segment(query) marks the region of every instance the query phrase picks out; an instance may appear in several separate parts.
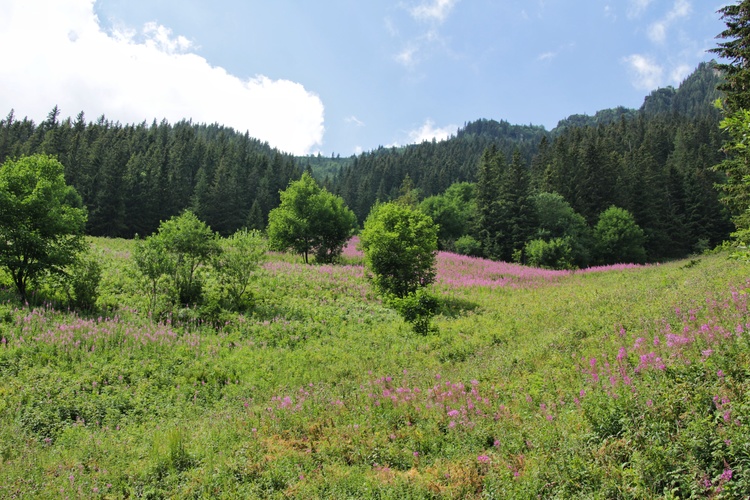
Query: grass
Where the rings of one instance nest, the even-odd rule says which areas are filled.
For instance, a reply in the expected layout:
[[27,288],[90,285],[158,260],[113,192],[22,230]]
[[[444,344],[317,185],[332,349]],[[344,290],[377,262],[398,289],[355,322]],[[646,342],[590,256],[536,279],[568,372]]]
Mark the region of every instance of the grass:
[[295,257],[274,254],[254,283],[256,306],[252,313],[228,316],[221,329],[189,319],[161,325],[151,322],[129,261],[132,241],[93,239],[105,268],[98,313],[90,317],[46,306],[29,309],[18,304],[10,292],[3,292],[0,310],[0,497],[62,498],[274,498],[738,498],[750,493],[750,416],[747,294],[749,265],[716,255],[662,265],[600,269],[595,272],[558,273],[440,254],[436,292],[442,303],[436,333],[419,336],[373,294],[354,248],[344,251],[344,266],[305,266]]

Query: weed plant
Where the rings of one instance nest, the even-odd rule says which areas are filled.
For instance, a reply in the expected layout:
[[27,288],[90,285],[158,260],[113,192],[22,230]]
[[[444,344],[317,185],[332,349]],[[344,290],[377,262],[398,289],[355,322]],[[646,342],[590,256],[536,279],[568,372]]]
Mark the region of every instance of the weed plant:
[[747,289],[750,265],[719,254],[664,265],[622,266],[575,272],[547,271],[440,253],[434,294],[439,298],[434,331],[419,335],[377,297],[368,282],[354,244],[344,249],[342,265],[304,265],[299,257],[272,253],[253,285],[254,309],[226,315],[220,325],[189,314],[157,322],[148,316],[148,301],[132,267],[133,241],[94,239],[103,272],[96,310],[80,313],[46,304],[25,306],[4,288],[0,296],[0,498],[742,498],[750,494],[750,324]]

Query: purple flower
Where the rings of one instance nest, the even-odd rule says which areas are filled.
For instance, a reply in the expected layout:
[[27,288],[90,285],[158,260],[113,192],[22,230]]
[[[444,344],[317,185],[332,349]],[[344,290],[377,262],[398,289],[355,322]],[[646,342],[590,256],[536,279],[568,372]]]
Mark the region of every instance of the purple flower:
[[721,481],[725,482],[731,480],[733,475],[733,471],[729,468],[725,468],[720,478],[722,480]]
[[[478,462],[483,463],[489,463],[490,461],[490,457],[486,455],[479,455],[477,458]],[[731,470],[730,472],[730,479],[731,477]]]

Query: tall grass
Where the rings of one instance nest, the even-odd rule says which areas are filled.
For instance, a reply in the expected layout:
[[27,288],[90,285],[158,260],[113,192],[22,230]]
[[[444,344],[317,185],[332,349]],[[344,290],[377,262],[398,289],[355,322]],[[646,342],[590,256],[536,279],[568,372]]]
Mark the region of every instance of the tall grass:
[[740,498],[750,492],[750,420],[747,295],[749,266],[718,255],[658,266],[609,268],[586,272],[550,272],[440,253],[435,290],[442,304],[436,332],[422,337],[414,332],[370,290],[355,244],[344,251],[344,266],[306,266],[297,257],[273,256],[255,282],[256,307],[251,313],[230,315],[219,327],[195,321],[154,323],[145,313],[128,257],[132,242],[95,239],[106,261],[100,316],[89,317],[47,306],[30,309],[18,304],[7,291],[0,307],[0,497],[74,498],[174,497],[313,498],[582,498]]

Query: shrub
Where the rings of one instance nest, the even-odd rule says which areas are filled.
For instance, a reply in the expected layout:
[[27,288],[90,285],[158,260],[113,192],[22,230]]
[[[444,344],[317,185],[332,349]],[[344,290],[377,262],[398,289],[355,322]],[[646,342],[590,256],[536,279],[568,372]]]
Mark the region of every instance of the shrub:
[[433,282],[435,278],[435,261],[437,249],[437,228],[430,217],[421,212],[406,205],[395,203],[388,203],[375,206],[366,220],[360,239],[360,246],[365,256],[365,264],[372,274],[373,283],[380,292],[402,298]]
[[438,308],[438,299],[423,288],[421,288],[400,298],[394,296],[387,298],[387,303],[397,311],[402,317],[406,321],[412,325],[413,329],[416,333],[424,334],[428,333],[433,329],[431,326],[431,319],[435,314]]
[[636,223],[631,213],[619,207],[612,206],[600,214],[599,220],[594,230],[598,259],[603,264],[626,263],[643,263],[646,259],[646,253],[644,248],[645,238],[644,232]]
[[454,244],[454,248],[456,253],[469,256],[478,257],[482,255],[482,250],[481,243],[473,237],[469,235],[464,235],[457,239]]
[[528,264],[532,266],[558,270],[565,269],[570,269],[574,267],[572,260],[572,250],[569,242],[569,238],[554,238],[549,241],[537,239],[531,241],[526,244],[525,252]]

